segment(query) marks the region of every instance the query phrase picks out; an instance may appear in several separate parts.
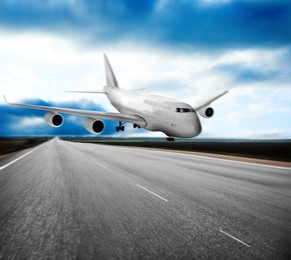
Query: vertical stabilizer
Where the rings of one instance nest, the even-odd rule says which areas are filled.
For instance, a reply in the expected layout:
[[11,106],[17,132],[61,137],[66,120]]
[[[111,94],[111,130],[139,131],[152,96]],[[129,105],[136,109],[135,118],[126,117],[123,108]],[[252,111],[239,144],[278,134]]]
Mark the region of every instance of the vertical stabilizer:
[[118,88],[119,86],[111,66],[107,57],[105,53],[104,54],[105,71],[106,73],[106,85],[112,87],[114,87]]

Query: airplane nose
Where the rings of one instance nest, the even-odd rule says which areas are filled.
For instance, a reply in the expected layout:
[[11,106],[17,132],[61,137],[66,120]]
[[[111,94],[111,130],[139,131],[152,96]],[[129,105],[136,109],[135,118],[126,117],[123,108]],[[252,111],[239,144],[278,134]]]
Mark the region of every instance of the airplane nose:
[[193,137],[199,135],[201,133],[202,129],[201,123],[196,113],[195,112],[194,117],[192,120],[193,120],[192,123],[193,121],[192,127]]
[[199,118],[196,113],[189,113],[185,119],[184,117],[184,122],[182,130],[181,128],[182,133],[180,132],[175,133],[175,135],[174,136],[187,138],[191,138],[196,136],[200,134],[202,130],[201,124]]

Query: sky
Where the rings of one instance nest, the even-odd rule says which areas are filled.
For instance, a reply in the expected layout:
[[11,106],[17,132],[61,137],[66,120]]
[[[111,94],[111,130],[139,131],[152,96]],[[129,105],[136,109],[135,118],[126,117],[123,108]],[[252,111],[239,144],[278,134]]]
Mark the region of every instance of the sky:
[[[216,114],[210,119],[201,118],[203,129],[200,138],[233,138],[278,139],[291,138],[291,2],[287,0],[148,0],[141,1],[127,0],[94,1],[90,0],[1,0],[0,5],[0,94],[5,94],[8,100],[29,103],[113,112],[117,112],[104,95],[92,94],[78,94],[66,93],[65,90],[100,90],[105,84],[103,53],[107,54],[121,88],[131,89],[146,88],[139,93],[160,95],[176,99],[193,105],[200,100],[224,90],[230,92],[212,104]],[[46,124],[43,117],[46,112],[7,106],[0,97],[0,136],[51,135],[89,135],[83,126],[84,118],[64,115],[65,122],[60,128],[53,128]],[[126,124],[126,132],[115,133],[116,121],[106,121],[105,132],[101,135],[123,137],[163,137],[162,133],[133,128],[131,124]]]

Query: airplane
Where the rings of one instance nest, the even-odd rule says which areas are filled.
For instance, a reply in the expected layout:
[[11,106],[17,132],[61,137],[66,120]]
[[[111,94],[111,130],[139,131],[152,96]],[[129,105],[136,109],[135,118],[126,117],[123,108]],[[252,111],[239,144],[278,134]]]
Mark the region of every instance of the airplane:
[[104,131],[105,127],[104,119],[119,121],[119,123],[116,127],[116,132],[125,130],[124,123],[132,123],[134,128],[143,128],[152,131],[162,131],[167,137],[167,141],[175,141],[175,137],[184,138],[191,138],[200,134],[202,130],[201,123],[197,114],[205,118],[210,118],[214,115],[214,110],[210,105],[211,103],[227,93],[227,90],[211,97],[205,99],[192,106],[183,102],[166,97],[155,95],[144,95],[131,90],[120,88],[112,68],[105,53],[104,54],[104,60],[106,76],[106,84],[102,91],[95,90],[83,91],[69,91],[67,92],[83,93],[106,94],[110,102],[120,113],[112,113],[55,107],[33,105],[29,104],[15,103],[8,102],[5,96],[3,96],[6,103],[10,105],[40,110],[48,111],[44,117],[45,121],[52,127],[60,127],[63,123],[63,117],[60,113],[85,116],[84,126],[91,134],[100,134]]

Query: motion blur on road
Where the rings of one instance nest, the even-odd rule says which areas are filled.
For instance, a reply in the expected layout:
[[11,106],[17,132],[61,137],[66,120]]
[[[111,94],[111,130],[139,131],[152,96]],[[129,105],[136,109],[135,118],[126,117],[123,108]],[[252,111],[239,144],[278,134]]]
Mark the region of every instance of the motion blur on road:
[[291,186],[290,169],[243,163],[178,153],[112,146],[67,142],[56,138],[33,149],[25,150],[0,160],[0,259],[135,259],[140,258],[157,259],[279,259],[290,259],[290,190]]

